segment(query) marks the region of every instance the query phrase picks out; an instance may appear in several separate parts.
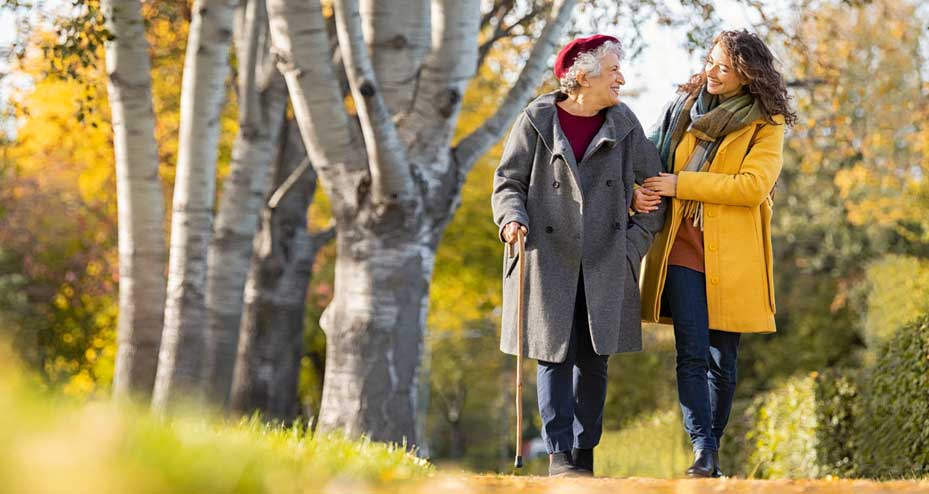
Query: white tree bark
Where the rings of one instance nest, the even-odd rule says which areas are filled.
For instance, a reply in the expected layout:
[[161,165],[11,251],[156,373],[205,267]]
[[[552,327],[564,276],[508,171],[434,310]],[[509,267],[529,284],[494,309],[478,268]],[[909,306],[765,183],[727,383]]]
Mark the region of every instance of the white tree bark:
[[381,207],[400,201],[409,201],[414,193],[412,176],[406,162],[406,154],[398,137],[396,128],[380,90],[363,36],[361,19],[357,0],[333,0],[339,44],[356,109],[360,118],[371,177],[373,202]]
[[[422,71],[413,112],[401,121],[402,134],[409,147],[413,165],[421,177],[421,193],[425,200],[428,216],[433,218],[446,216],[454,212],[450,199],[454,198],[459,181],[450,159],[449,146],[453,135],[465,88],[476,72],[478,35],[480,27],[479,0],[460,1],[448,0],[435,0],[432,7],[432,48]],[[430,244],[437,243],[441,233],[430,226]]]
[[216,164],[220,113],[225,94],[224,84],[229,68],[229,51],[235,0],[196,0],[189,32],[182,85],[180,130],[177,168],[174,195],[164,328],[152,404],[155,410],[162,411],[181,396],[197,399],[203,378],[202,360],[206,330],[205,291],[208,247],[212,233]]
[[409,111],[418,86],[411,82],[416,80],[430,45],[430,18],[421,14],[429,9],[429,0],[362,0],[360,9],[364,25],[364,37],[370,52],[374,70],[385,101],[391,114],[396,115]]
[[138,0],[104,0],[102,6],[108,29],[116,38],[106,44],[106,60],[116,159],[119,253],[119,311],[116,368],[114,374],[114,396],[132,395],[150,397],[154,385],[163,321],[165,247],[162,186],[158,174],[157,146],[154,137],[154,119],[148,46]]
[[270,58],[270,45],[264,0],[245,0],[238,6],[235,31],[239,89],[239,128],[234,145],[230,172],[224,183],[213,236],[210,245],[206,286],[206,305],[208,324],[204,357],[204,383],[211,402],[221,405],[226,401],[230,390],[235,362],[243,304],[243,293],[252,257],[253,240],[258,227],[258,217],[266,196],[275,153],[274,145],[278,140],[284,121],[288,98],[285,82]]
[[370,176],[359,129],[349,117],[343,104],[339,80],[330,62],[329,38],[319,2],[310,2],[295,0],[267,0],[272,40],[272,50],[277,60],[278,69],[284,74],[293,108],[308,155],[332,204],[333,214],[338,221],[349,222],[360,207],[360,201],[364,198],[362,192],[370,187]]

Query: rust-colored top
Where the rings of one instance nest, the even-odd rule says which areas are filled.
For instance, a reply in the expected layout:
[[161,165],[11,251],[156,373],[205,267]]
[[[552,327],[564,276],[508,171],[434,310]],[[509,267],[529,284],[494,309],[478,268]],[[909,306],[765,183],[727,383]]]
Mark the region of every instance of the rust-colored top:
[[693,225],[693,219],[683,218],[679,229],[668,258],[668,264],[686,267],[705,274],[703,233],[699,228]]

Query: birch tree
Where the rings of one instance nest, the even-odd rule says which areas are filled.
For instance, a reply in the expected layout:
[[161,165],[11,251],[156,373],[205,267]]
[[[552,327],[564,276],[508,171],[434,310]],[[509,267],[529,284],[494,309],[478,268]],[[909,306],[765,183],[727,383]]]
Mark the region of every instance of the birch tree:
[[307,211],[315,193],[317,177],[307,157],[296,123],[289,121],[274,168],[274,189],[261,213],[260,229],[255,239],[254,257],[244,296],[245,303],[230,402],[233,411],[244,414],[261,411],[264,417],[286,422],[294,419],[298,411],[298,383],[301,359],[303,355],[303,335],[307,292],[317,251],[335,235],[332,228],[314,234],[307,230]]
[[327,337],[326,375],[318,427],[324,430],[341,429],[353,435],[365,433],[375,440],[414,442],[417,373],[421,359],[429,285],[437,246],[445,226],[457,208],[459,192],[467,173],[479,156],[497,141],[533,93],[574,4],[571,0],[555,1],[550,16],[517,81],[495,115],[453,149],[451,141],[463,92],[476,70],[481,15],[479,0],[391,1],[333,1],[338,42],[358,120],[345,109],[336,73],[325,55],[330,44],[319,3],[291,0],[268,0],[272,40],[280,71],[284,74],[306,149],[332,204],[337,236],[337,253],[334,298],[320,320]]
[[212,232],[219,115],[224,99],[224,83],[229,70],[228,53],[233,24],[234,0],[196,0],[189,32],[182,85],[180,134],[172,216],[170,249],[163,333],[152,403],[154,409],[163,410],[183,394],[198,395],[202,385],[203,371],[202,360],[205,344],[206,313],[204,300],[208,247]]
[[204,354],[204,387],[212,402],[222,405],[226,400],[231,385],[243,305],[243,292],[252,259],[252,245],[258,226],[258,217],[266,196],[277,144],[284,124],[288,98],[284,80],[271,59],[267,17],[264,0],[243,0],[237,8],[234,33],[238,73],[239,128],[234,145],[230,172],[225,180],[209,250],[205,300],[207,315],[206,350]]
[[102,7],[112,39],[106,43],[106,61],[109,99],[112,113],[113,141],[116,159],[120,283],[117,357],[114,375],[114,395],[135,394],[149,396],[156,376],[157,358],[163,323],[165,243],[163,225],[164,207],[158,169],[157,147],[155,142],[149,53],[139,0],[103,0]]

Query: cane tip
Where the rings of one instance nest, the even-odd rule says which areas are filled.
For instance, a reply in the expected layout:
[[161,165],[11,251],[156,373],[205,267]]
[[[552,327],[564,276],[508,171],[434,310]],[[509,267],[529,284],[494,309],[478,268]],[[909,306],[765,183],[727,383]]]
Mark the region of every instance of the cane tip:
[[522,456],[518,454],[515,458],[515,460],[514,467],[518,469],[518,468],[522,468],[523,466]]

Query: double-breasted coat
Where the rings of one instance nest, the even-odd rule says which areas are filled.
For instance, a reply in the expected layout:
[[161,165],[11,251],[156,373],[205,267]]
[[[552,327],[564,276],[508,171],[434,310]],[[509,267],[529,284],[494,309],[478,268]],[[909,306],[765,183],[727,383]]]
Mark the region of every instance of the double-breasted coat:
[[[647,138],[638,120],[628,107],[621,103],[605,110],[605,120],[581,159],[577,159],[558,121],[556,103],[565,96],[557,91],[538,97],[518,116],[508,137],[494,179],[492,202],[495,223],[501,228],[513,220],[527,226],[526,259],[524,356],[542,361],[562,362],[566,357],[571,334],[579,276],[582,269],[592,347],[600,355],[642,350],[641,311],[638,277],[641,260],[664,223],[666,200],[653,213],[630,215],[633,185],[659,173],[661,166],[656,148]],[[504,257],[501,351],[516,354],[517,259]]]

